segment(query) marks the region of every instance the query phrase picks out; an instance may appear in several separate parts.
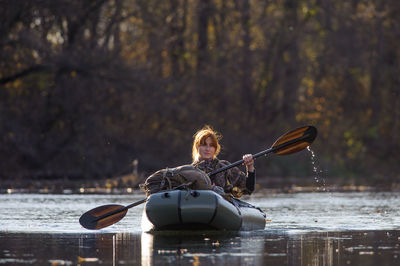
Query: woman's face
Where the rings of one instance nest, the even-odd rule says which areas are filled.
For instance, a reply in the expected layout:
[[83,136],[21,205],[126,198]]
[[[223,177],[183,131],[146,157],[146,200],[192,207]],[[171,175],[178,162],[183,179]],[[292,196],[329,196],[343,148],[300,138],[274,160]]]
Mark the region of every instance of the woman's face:
[[205,143],[204,144],[199,146],[198,150],[200,157],[199,159],[202,160],[208,160],[213,158],[216,150],[212,143],[212,141],[211,137],[208,137],[205,141]]

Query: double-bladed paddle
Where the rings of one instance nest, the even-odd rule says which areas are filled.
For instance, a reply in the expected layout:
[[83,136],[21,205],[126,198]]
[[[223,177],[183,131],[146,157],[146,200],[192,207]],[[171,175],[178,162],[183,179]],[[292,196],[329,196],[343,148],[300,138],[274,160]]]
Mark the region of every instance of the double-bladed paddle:
[[[313,126],[303,126],[287,133],[282,136],[268,149],[253,155],[254,159],[267,154],[272,153],[280,155],[285,155],[295,153],[302,150],[311,144],[315,139],[317,135],[317,129]],[[131,208],[146,202],[147,199],[143,199],[126,206],[114,204],[105,205],[92,209],[82,215],[79,220],[80,223],[84,228],[93,230],[105,228],[119,221],[124,218],[129,208]],[[211,176],[242,164],[245,160],[240,160],[209,173],[209,176]]]

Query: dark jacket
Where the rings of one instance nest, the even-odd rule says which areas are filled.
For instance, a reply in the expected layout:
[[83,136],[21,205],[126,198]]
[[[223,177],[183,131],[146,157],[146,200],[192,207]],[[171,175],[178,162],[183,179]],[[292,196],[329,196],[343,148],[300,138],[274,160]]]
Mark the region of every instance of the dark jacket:
[[[256,174],[255,172],[248,172],[247,175],[243,172],[237,167],[234,167],[227,170],[212,176],[210,176],[211,182],[215,185],[223,188],[225,192],[230,193],[235,197],[239,197],[245,194],[249,195],[254,191]],[[194,166],[207,173],[207,174],[215,170],[230,164],[228,161],[215,158],[215,159],[200,161],[202,162],[193,163]]]

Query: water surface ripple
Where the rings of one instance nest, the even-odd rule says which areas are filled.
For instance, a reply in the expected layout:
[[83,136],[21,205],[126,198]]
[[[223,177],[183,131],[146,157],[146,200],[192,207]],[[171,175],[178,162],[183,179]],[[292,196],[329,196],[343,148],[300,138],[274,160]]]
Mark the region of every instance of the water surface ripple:
[[[330,231],[361,230],[400,230],[400,198],[397,192],[370,192],[328,193],[320,193],[271,194],[267,195],[255,194],[245,200],[263,209],[267,215],[267,224],[265,230],[283,230],[291,232],[304,231]],[[61,195],[39,194],[0,194],[0,232],[55,232],[86,233],[91,232],[81,227],[78,221],[79,217],[88,210],[101,205],[114,203],[115,204],[127,205],[143,198],[144,194],[122,195]],[[102,232],[141,232],[140,223],[144,205],[140,205],[129,210],[125,218],[118,223],[102,230]]]

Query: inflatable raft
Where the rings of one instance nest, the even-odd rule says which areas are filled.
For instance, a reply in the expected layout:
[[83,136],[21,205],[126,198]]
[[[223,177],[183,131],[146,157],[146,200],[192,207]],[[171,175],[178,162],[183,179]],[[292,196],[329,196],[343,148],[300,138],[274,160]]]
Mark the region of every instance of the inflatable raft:
[[170,191],[165,191],[152,194],[147,199],[142,218],[142,231],[161,230],[216,230],[239,231],[262,230],[265,226],[265,213],[260,209],[252,205],[237,199],[232,199],[232,203],[226,200],[220,195],[210,190],[174,190]]

